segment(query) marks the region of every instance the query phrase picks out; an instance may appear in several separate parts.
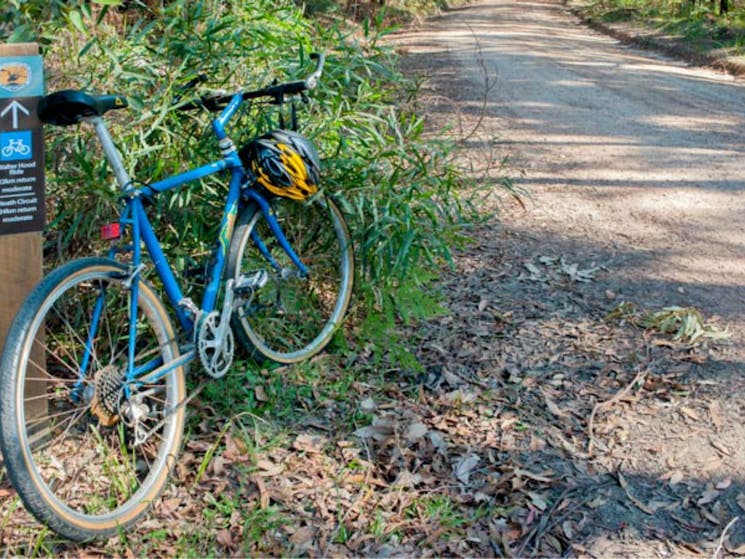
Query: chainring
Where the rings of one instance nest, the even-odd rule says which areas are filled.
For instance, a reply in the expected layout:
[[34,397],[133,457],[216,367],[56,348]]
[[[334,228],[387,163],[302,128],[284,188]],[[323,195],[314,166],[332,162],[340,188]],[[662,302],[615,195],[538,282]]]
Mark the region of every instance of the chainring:
[[223,339],[219,339],[219,323],[220,315],[216,310],[201,318],[197,336],[197,344],[198,352],[202,365],[207,373],[214,378],[219,378],[225,375],[233,364],[235,345],[232,329],[228,325]]

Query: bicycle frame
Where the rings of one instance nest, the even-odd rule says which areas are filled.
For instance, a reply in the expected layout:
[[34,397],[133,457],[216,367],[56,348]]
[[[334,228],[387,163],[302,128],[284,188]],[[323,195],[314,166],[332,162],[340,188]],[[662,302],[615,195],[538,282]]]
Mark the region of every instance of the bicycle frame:
[[[243,102],[242,94],[236,94],[218,117],[213,120],[212,127],[223,155],[221,159],[148,185],[136,186],[124,167],[122,158],[101,116],[85,119],[94,126],[106,157],[113,170],[126,202],[119,220],[122,229],[130,228],[132,237],[130,275],[125,281],[131,290],[128,364],[124,392],[128,398],[131,383],[146,384],[157,380],[171,371],[186,364],[195,358],[196,353],[193,347],[184,347],[185,353],[171,363],[161,363],[159,358],[138,367],[134,367],[140,271],[144,268],[142,249],[143,244],[164,287],[167,297],[182,328],[188,334],[193,333],[196,319],[202,314],[212,312],[216,307],[227,255],[240,205],[254,203],[268,223],[271,231],[302,276],[308,276],[308,270],[294,251],[273,214],[269,202],[250,185],[246,186],[248,178],[233,142],[227,135],[224,127]],[[174,272],[163,251],[144,208],[143,199],[174,189],[224,170],[230,170],[230,180],[218,236],[215,261],[199,309],[185,297]],[[82,384],[92,357],[91,350],[103,309],[103,295],[94,308],[86,350],[81,366],[79,383]],[[279,265],[271,256],[262,239],[253,231],[252,240],[271,266],[279,270]],[[111,258],[117,252],[112,249]]]

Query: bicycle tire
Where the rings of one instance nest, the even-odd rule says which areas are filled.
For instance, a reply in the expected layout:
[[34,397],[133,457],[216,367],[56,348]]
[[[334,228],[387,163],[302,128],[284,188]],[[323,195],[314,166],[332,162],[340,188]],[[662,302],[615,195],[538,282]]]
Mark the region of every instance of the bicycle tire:
[[249,205],[240,210],[228,255],[225,275],[238,281],[265,270],[270,280],[263,286],[240,296],[241,300],[233,314],[232,325],[238,341],[255,357],[261,357],[280,364],[291,364],[307,359],[325,348],[340,325],[349,306],[353,286],[354,256],[349,230],[337,205],[329,197],[319,196],[305,203],[277,198],[272,201],[272,210],[290,244],[309,270],[308,278],[299,278],[296,273],[283,274],[271,266],[252,240],[252,232],[257,232],[282,271],[296,269],[269,229],[268,223],[256,206]]
[[[122,394],[129,321],[127,271],[123,265],[105,258],[86,258],[66,263],[49,274],[28,296],[10,328],[0,363],[0,444],[9,478],[29,511],[52,530],[71,540],[82,541],[110,537],[140,518],[164,488],[183,439],[185,383],[183,367],[175,368],[158,381],[132,388],[129,401]],[[136,366],[158,357],[165,363],[179,355],[172,324],[164,305],[150,286],[139,281]],[[136,404],[144,415],[141,423],[126,418],[123,401]],[[102,302],[99,326],[95,339],[87,339],[97,300]],[[81,384],[78,380],[87,343],[92,350],[91,366]],[[133,444],[133,427],[153,431],[138,447]]]

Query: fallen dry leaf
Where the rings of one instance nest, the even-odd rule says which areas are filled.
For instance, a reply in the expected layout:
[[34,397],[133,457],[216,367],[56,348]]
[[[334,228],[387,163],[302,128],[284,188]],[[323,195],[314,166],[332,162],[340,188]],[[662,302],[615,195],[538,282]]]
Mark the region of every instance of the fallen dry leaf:
[[257,475],[264,477],[273,477],[281,474],[285,470],[285,466],[282,464],[276,464],[269,460],[265,459],[261,459],[257,461],[256,465],[261,471],[257,472]]
[[697,412],[693,409],[689,407],[685,406],[681,406],[679,410],[681,414],[687,417],[696,421],[700,421],[700,418]]
[[678,469],[671,469],[657,478],[661,481],[667,481],[671,485],[676,485],[684,479],[684,475],[682,471]]
[[370,425],[356,430],[353,434],[358,437],[363,439],[370,438],[374,439],[378,441],[382,441],[394,435],[394,429],[392,425],[384,424],[380,424],[376,425]]
[[567,418],[568,414],[557,405],[553,399],[549,396],[545,390],[541,390],[548,409],[552,414],[560,418]]
[[393,484],[394,487],[405,488],[412,488],[422,483],[422,476],[419,474],[414,474],[409,471],[404,469],[400,471],[396,479]]
[[365,412],[372,412],[376,410],[378,406],[374,399],[371,396],[362,400],[359,405],[361,410]]
[[232,547],[234,544],[233,538],[231,532],[227,529],[223,529],[218,532],[216,538],[217,542],[221,545],[225,547]]
[[571,541],[572,540],[574,535],[574,531],[573,526],[571,522],[567,520],[565,520],[562,524],[562,530],[567,539]]
[[721,453],[727,456],[733,456],[734,454],[732,450],[718,440],[712,438],[709,442],[713,447]]
[[250,477],[251,481],[256,485],[259,491],[260,497],[260,505],[262,510],[268,509],[270,498],[266,485],[264,481],[261,477],[255,475]]
[[225,461],[222,456],[218,455],[213,457],[210,464],[211,472],[216,476],[221,476],[225,469],[224,465]]
[[537,508],[541,511],[545,511],[548,506],[548,501],[544,495],[536,492],[528,491],[527,494],[530,498],[531,503]]
[[730,487],[732,483],[732,478],[728,478],[716,483],[715,488],[719,490],[725,490]]
[[739,507],[744,511],[745,511],[745,493],[739,493],[736,499],[736,501]]
[[715,525],[720,525],[720,519],[705,508],[702,505],[699,509],[699,513],[710,522]]
[[655,511],[644,503],[639,500],[631,493],[628,482],[622,474],[619,472],[617,474],[620,486],[624,489],[625,492],[630,501],[639,509],[647,514],[652,515]]
[[420,439],[426,435],[429,429],[426,425],[417,422],[410,425],[407,429],[405,433],[405,439],[409,442],[415,442]]
[[305,526],[298,529],[290,536],[289,541],[293,544],[299,547],[304,548],[308,545],[312,543],[316,533],[316,529],[311,526]]
[[480,457],[474,453],[470,453],[459,458],[453,467],[453,472],[456,478],[464,484],[468,484],[470,479],[471,474],[480,461]]
[[713,425],[717,431],[721,431],[723,426],[724,422],[722,415],[721,405],[716,401],[710,401],[708,407],[709,414]]
[[159,513],[165,515],[163,516],[171,515],[176,512],[182,503],[182,498],[171,498],[169,499],[165,499],[161,501],[159,509]]
[[702,495],[697,501],[697,505],[703,505],[711,503],[715,501],[720,495],[720,491],[713,489],[708,489],[702,493]]
[[318,435],[314,435],[300,434],[294,441],[292,445],[294,449],[305,452],[316,453],[322,453],[324,447],[328,441],[325,437]]
[[526,477],[530,479],[544,483],[551,483],[555,480],[547,475],[554,472],[549,471],[542,474],[538,474],[522,469],[518,468],[514,470],[515,476],[522,477]]
[[427,435],[430,440],[439,453],[446,455],[448,450],[448,444],[440,434],[436,431],[429,431]]
[[589,507],[594,509],[603,506],[607,501],[607,499],[599,496],[587,503]]
[[263,386],[261,385],[256,385],[254,388],[254,395],[257,401],[262,402],[269,402],[269,398]]

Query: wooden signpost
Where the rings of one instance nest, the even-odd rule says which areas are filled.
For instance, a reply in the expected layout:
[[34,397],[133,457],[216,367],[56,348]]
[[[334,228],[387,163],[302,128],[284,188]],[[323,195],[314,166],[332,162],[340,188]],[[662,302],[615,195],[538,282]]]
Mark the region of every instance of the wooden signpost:
[[43,136],[36,109],[44,88],[42,60],[35,42],[19,44],[0,44],[0,350],[4,343],[7,332],[14,317],[26,296],[42,277],[42,230],[45,222]]

